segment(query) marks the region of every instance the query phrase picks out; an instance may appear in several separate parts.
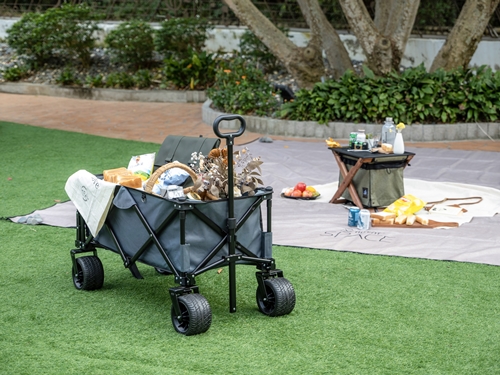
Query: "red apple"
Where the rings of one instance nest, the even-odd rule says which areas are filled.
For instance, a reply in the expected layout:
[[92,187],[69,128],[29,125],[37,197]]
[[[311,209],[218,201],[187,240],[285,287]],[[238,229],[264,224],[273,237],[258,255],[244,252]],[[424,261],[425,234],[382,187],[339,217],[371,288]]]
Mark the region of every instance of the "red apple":
[[296,184],[294,188],[296,190],[298,190],[302,192],[305,190],[306,190],[307,185],[305,183],[301,182],[300,182]]

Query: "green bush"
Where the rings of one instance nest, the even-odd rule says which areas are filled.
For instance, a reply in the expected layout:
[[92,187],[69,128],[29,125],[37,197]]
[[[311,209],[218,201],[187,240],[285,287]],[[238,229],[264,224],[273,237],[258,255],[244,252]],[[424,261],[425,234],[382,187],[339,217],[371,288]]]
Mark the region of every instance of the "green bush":
[[160,28],[156,31],[154,41],[156,49],[159,53],[163,54],[165,58],[173,57],[179,59],[191,58],[191,50],[200,53],[203,49],[207,36],[207,31],[214,29],[206,20],[195,18],[173,18],[160,23]]
[[56,83],[57,83],[64,86],[80,86],[81,84],[80,80],[79,80],[75,71],[70,67],[65,67],[61,72],[56,79]]
[[163,72],[165,81],[172,84],[177,88],[181,89],[202,90],[207,88],[213,85],[215,81],[218,62],[215,54],[211,54],[203,51],[198,53],[194,51],[191,51],[191,56],[184,59],[177,59],[173,57],[166,59],[165,58]]
[[[242,57],[251,59],[263,68],[265,72],[279,71],[284,70],[284,67],[280,60],[276,58],[263,42],[258,39],[249,29],[241,35],[239,46]],[[288,29],[279,28],[285,33],[288,37]]]
[[400,74],[394,72],[386,77],[375,77],[371,71],[365,68],[365,77],[359,77],[349,72],[339,79],[316,84],[312,90],[301,90],[295,94],[295,101],[284,104],[280,113],[281,117],[293,120],[326,122],[343,121],[381,123],[385,117],[391,117],[406,123],[448,123],[482,121],[487,122],[496,121],[500,115],[500,100],[497,94],[500,89],[500,72],[493,72],[490,68],[485,66],[478,68],[449,71],[440,70],[429,74],[422,65],[416,68],[409,69]]
[[9,81],[13,82],[18,81],[29,76],[30,74],[30,70],[27,66],[23,65],[19,65],[21,66],[16,66],[4,69],[2,72],[3,77],[5,81]]
[[273,87],[266,81],[263,72],[250,63],[240,58],[237,58],[227,66],[219,68],[217,72],[215,85],[207,90],[207,95],[212,100],[214,108],[227,113],[245,115],[270,116],[278,109],[280,104],[273,92]]
[[154,48],[153,37],[154,32],[149,23],[142,21],[129,21],[120,24],[117,28],[109,32],[105,39],[105,43],[111,50],[111,54],[115,62],[127,65],[135,70],[142,68],[146,68],[152,66]]
[[7,30],[7,42],[18,54],[25,55],[34,60],[39,64],[47,63],[53,57],[57,55],[63,59],[77,59],[85,66],[89,66],[91,50],[95,42],[93,34],[97,29],[97,24],[90,19],[90,8],[84,5],[74,5],[66,4],[58,8],[52,8],[43,13],[25,13],[20,20]]
[[118,88],[127,89],[134,88],[135,84],[133,76],[126,72],[115,72],[108,75],[105,80],[105,87],[110,88]]

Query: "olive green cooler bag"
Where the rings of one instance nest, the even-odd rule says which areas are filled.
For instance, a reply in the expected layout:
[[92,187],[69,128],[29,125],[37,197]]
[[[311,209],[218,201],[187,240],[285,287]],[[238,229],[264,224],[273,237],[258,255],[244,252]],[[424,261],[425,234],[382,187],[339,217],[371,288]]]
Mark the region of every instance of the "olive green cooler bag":
[[[375,158],[372,162],[363,164],[354,177],[353,182],[359,197],[364,207],[386,207],[404,195],[404,185],[403,172],[406,165],[406,157],[395,156],[393,157]],[[345,164],[348,171],[355,165],[358,159],[349,157],[341,154],[341,159]],[[353,201],[347,188],[341,196],[348,201]],[[340,173],[339,182],[339,187],[344,179]]]

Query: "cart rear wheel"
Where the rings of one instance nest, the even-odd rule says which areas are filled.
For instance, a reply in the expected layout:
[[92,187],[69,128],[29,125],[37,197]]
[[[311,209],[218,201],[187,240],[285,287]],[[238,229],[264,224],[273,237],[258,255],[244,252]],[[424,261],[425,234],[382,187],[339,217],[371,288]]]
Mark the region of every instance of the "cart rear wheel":
[[194,335],[206,332],[210,327],[212,319],[211,309],[207,300],[201,295],[197,293],[192,293],[177,297],[181,312],[180,316],[176,316],[173,305],[171,311],[171,315],[172,323],[176,331],[187,336]]
[[291,283],[285,278],[281,277],[277,277],[264,280],[265,291],[261,291],[260,288],[257,288],[256,298],[258,307],[263,314],[271,316],[280,316],[288,314],[294,309],[296,301],[295,291]]
[[76,258],[76,270],[73,266],[72,272],[73,278],[73,282],[76,289],[83,290],[94,290],[99,289],[103,286],[104,278],[104,272],[102,264],[100,260],[97,256],[84,256],[82,257]]

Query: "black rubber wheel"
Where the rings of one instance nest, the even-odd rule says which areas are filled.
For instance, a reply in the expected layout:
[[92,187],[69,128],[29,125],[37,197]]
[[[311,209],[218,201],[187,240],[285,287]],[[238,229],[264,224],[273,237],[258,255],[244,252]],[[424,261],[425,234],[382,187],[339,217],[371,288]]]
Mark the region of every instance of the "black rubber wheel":
[[171,314],[172,324],[177,332],[189,336],[204,333],[209,329],[212,321],[212,315],[210,306],[207,300],[201,295],[197,293],[191,293],[193,294],[188,294],[178,297],[178,301],[180,306],[181,313],[180,317],[176,315],[172,305]]
[[100,260],[97,256],[85,256],[76,258],[76,270],[73,266],[72,272],[73,278],[73,282],[76,289],[83,290],[96,290],[102,288],[104,280],[104,272],[102,264]]
[[257,287],[256,297],[258,308],[264,314],[270,316],[280,316],[288,314],[294,309],[296,301],[295,291],[291,283],[285,278],[281,277],[277,277],[264,280],[265,287],[265,291],[264,293]]

